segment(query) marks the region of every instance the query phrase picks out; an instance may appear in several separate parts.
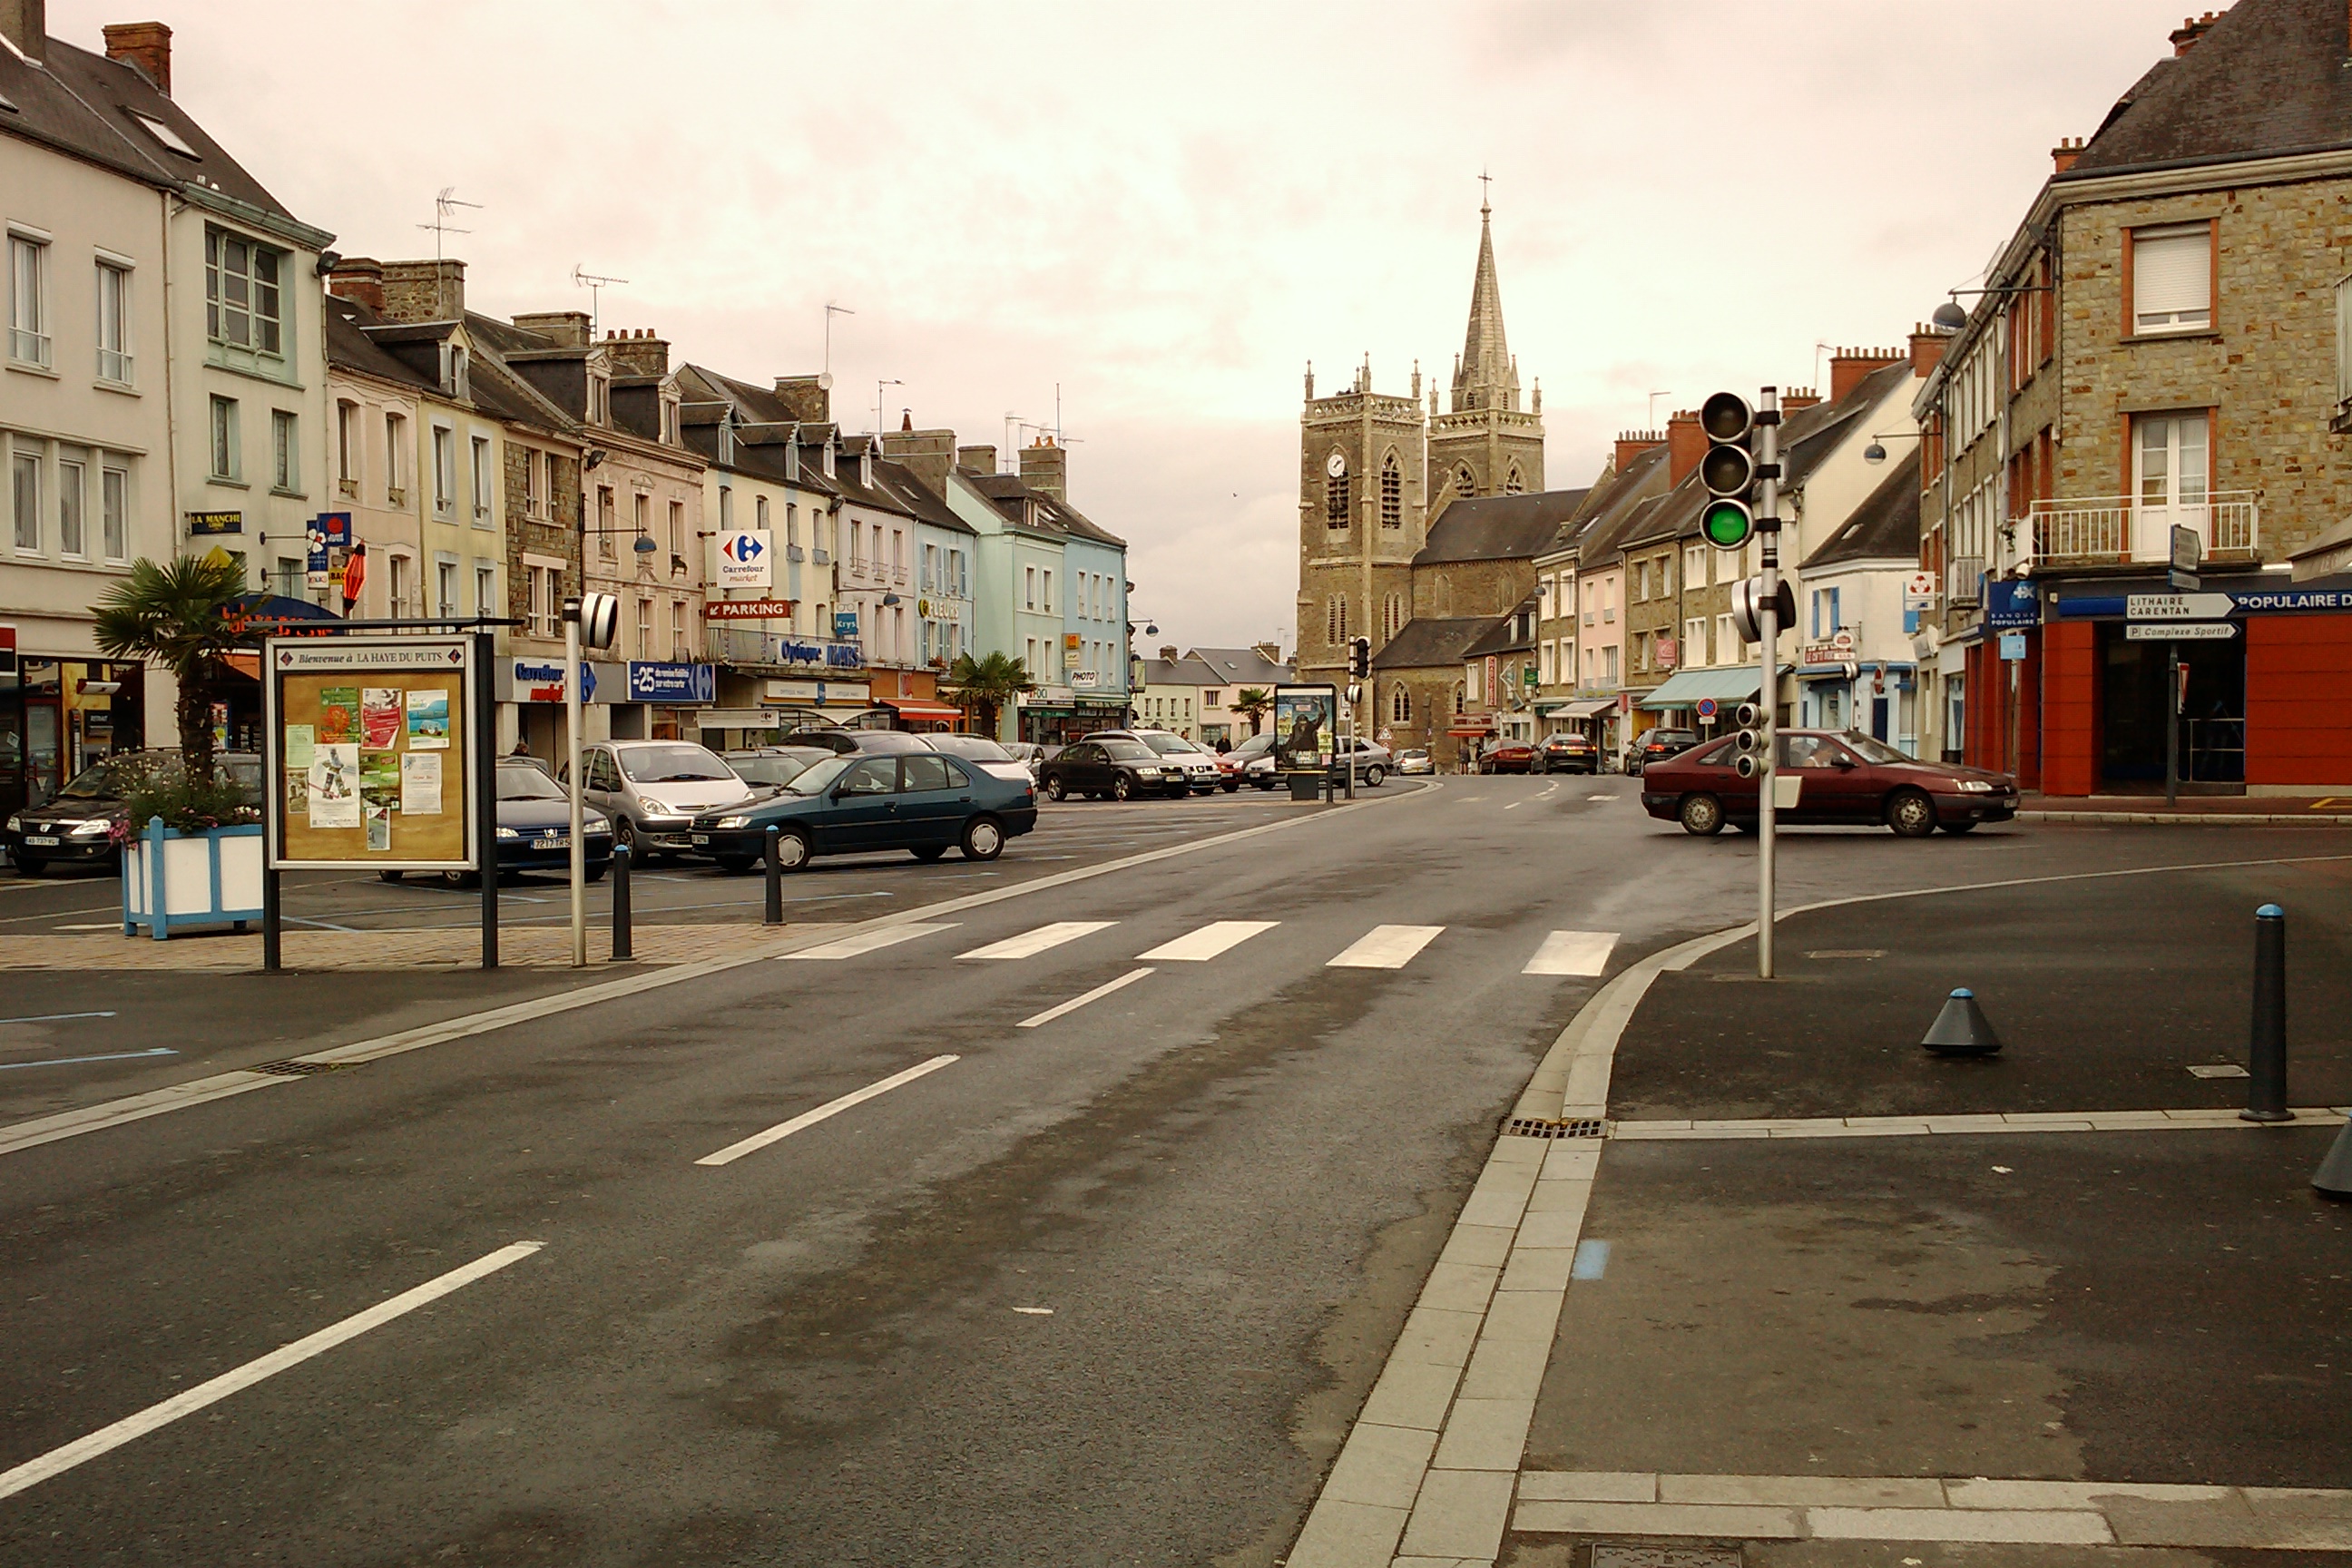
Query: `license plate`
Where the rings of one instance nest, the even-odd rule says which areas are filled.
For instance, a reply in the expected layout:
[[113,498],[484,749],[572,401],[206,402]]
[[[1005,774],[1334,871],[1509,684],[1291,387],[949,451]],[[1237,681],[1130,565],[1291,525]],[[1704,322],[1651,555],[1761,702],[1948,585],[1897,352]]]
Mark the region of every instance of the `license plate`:
[[711,841],[709,834],[694,834],[690,841],[696,845],[708,845]]
[[30,846],[47,847],[58,847],[61,841],[58,836],[39,835],[26,835],[24,839],[25,843]]
[[559,849],[568,847],[568,837],[543,837],[532,841],[532,847],[541,850]]

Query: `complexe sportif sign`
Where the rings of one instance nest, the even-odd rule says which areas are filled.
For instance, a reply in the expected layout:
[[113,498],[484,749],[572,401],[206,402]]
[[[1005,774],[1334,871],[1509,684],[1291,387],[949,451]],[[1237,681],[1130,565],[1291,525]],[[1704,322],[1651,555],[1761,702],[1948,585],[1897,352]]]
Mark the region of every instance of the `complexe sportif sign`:
[[479,866],[471,794],[484,765],[475,745],[473,641],[470,637],[346,637],[270,640],[265,647],[265,724],[274,742],[274,775],[265,782],[265,811],[272,868],[341,867],[382,870],[471,870]]

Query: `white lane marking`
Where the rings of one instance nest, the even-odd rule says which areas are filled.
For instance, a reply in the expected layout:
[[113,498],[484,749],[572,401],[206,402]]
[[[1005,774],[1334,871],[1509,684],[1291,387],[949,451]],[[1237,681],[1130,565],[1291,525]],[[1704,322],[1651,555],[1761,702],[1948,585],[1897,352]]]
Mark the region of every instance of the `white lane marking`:
[[1272,921],[1217,921],[1138,955],[1138,961],[1206,962],[1280,922]]
[[1585,796],[1586,802],[1609,802],[1617,800],[1621,797],[1614,794],[1595,794]]
[[58,1021],[117,1016],[115,1010],[58,1014],[0,1018],[0,1025],[21,1024],[37,1022]]
[[1518,808],[1519,805],[1526,804],[1525,800],[1517,800],[1507,805],[1503,809],[1507,811]]
[[1015,1026],[1023,1028],[1033,1028],[1054,1020],[1115,992],[1155,972],[1149,967],[1136,970],[1022,1021]]
[[542,1248],[542,1241],[521,1241],[507,1246],[140,1412],[0,1474],[0,1499],[19,1492],[262,1381],[505,1268]]
[[836,960],[856,956],[920,937],[953,929],[956,922],[915,924],[855,932],[812,947],[780,955],[782,960]]
[[1326,966],[1383,969],[1401,969],[1446,928],[1440,926],[1397,925],[1383,924],[1376,927],[1328,963]]
[[1554,931],[1549,935],[1521,972],[1527,974],[1597,976],[1604,973],[1609,956],[1619,939],[1619,933],[1573,931]]
[[1029,1306],[1016,1306],[1012,1309],[1015,1313],[1038,1316],[1052,1316],[1055,1310],[1050,1308]]
[[700,1166],[722,1166],[874,1098],[960,1060],[958,1055],[940,1055],[730,1145],[694,1162]]
[[1096,931],[1110,928],[1116,921],[1058,921],[959,954],[960,959],[977,960],[1017,959],[1034,955]]

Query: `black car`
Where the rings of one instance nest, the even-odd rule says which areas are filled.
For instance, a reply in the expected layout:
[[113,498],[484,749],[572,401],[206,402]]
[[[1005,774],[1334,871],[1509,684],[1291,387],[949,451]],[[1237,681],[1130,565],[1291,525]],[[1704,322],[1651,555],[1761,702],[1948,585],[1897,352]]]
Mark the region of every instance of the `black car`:
[[1170,763],[1140,741],[1129,738],[1087,739],[1066,747],[1042,767],[1042,788],[1047,799],[1058,802],[1075,795],[1092,799],[1108,798],[1124,801],[1139,794],[1188,796],[1190,786],[1185,770]]
[[731,874],[749,870],[764,853],[767,828],[777,826],[780,868],[799,871],[816,855],[908,849],[919,860],[934,861],[957,846],[968,860],[993,860],[1007,839],[1033,830],[1036,816],[1034,794],[1025,779],[1014,783],[925,746],[905,755],[829,756],[769,796],[703,813],[692,824],[692,846]]
[[[536,758],[501,758],[497,772],[498,862],[500,873],[559,870],[568,873],[570,863],[569,795]],[[605,877],[612,860],[613,838],[609,818],[597,808],[583,806],[584,879],[593,883]],[[452,870],[438,873],[446,887],[479,888],[478,872]],[[403,872],[388,869],[378,874],[384,881],[402,881]]]
[[832,727],[799,730],[786,735],[782,743],[786,747],[817,747],[837,754],[893,754],[929,750],[924,738],[907,731]]
[[1671,759],[1698,743],[1699,738],[1696,731],[1661,727],[1651,730],[1638,739],[1627,761],[1627,773],[1638,775],[1652,763]]
[[1533,771],[1544,773],[1561,772],[1598,774],[1600,764],[1600,748],[1591,737],[1578,731],[1564,731],[1548,735],[1535,746],[1532,763]]
[[[142,784],[179,776],[184,765],[179,751],[155,749],[119,753],[84,770],[47,803],[20,809],[0,825],[0,839],[20,876],[39,877],[50,865],[77,865],[112,868],[119,866],[118,835],[127,831],[127,796]],[[233,784],[247,805],[259,805],[262,761],[256,753],[226,752],[215,755],[217,774]]]

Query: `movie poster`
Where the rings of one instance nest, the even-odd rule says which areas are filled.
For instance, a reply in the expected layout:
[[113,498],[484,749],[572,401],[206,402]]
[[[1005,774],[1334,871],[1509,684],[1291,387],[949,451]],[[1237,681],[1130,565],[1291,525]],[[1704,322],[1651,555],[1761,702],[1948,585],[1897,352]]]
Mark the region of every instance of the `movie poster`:
[[1332,763],[1337,719],[1337,693],[1331,687],[1276,687],[1274,699],[1275,754],[1277,767],[1284,770],[1328,769]]

